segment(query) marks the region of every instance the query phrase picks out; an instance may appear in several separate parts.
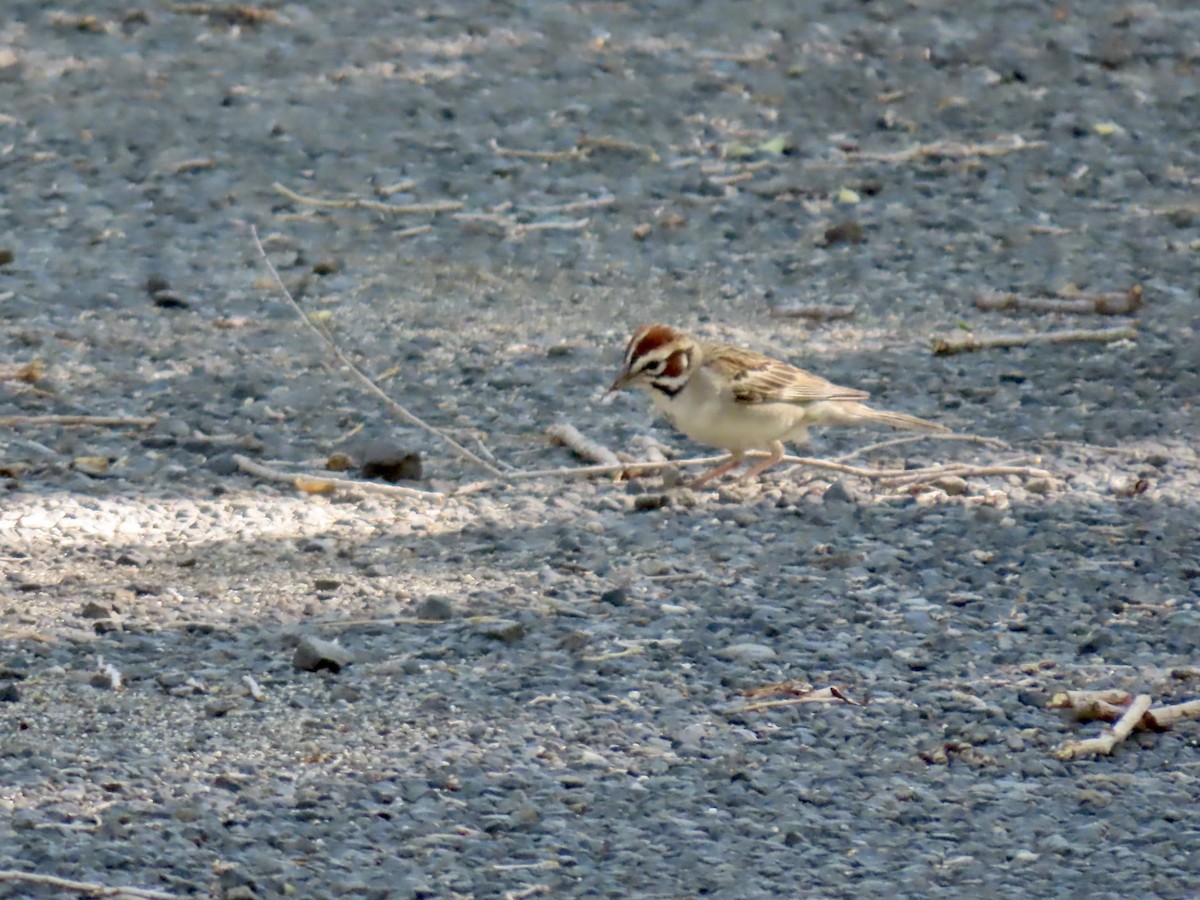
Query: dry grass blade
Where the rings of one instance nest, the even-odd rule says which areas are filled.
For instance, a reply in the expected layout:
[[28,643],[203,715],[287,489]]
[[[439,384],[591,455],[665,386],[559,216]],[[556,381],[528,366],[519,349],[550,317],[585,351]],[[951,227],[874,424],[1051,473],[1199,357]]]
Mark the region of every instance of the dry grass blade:
[[437,437],[454,450],[460,457],[469,461],[495,476],[502,476],[501,470],[449,437],[445,432],[430,425],[387,395],[347,357],[330,335],[316,325],[303,310],[289,291],[269,258],[254,226],[251,226],[251,235],[259,253],[284,298],[308,328],[316,334],[348,371],[373,394],[383,401],[388,407],[405,421]]
[[108,898],[137,898],[137,900],[176,900],[180,895],[157,890],[124,886],[110,886],[94,882],[79,881],[38,873],[23,872],[14,870],[0,871],[0,883],[13,882],[42,885],[93,897]]
[[1022,311],[1073,314],[1130,315],[1143,307],[1143,287],[1136,283],[1127,291],[1101,294],[1052,297],[1021,297],[1017,295],[991,292],[983,294],[976,299],[975,304],[978,309],[985,311]]
[[289,484],[304,492],[317,494],[343,491],[428,500],[444,500],[446,495],[438,492],[427,491],[396,485],[300,473],[287,473],[255,462],[239,454],[233,457],[239,468],[247,473],[271,482]]
[[275,181],[271,187],[278,193],[295,202],[314,207],[344,209],[363,209],[397,215],[420,214],[431,214],[460,211],[466,205],[458,201],[440,201],[423,204],[393,204],[362,198],[344,198],[322,199],[301,194]]
[[1038,344],[1055,344],[1089,342],[1099,342],[1104,343],[1137,338],[1135,323],[1122,326],[1095,330],[1065,330],[1026,334],[975,335],[972,331],[934,336],[931,340],[931,350],[936,355],[948,355],[984,349],[1022,347]]
[[78,415],[43,415],[39,416],[0,416],[0,426],[9,427],[32,426],[87,426],[110,427],[152,427],[159,420],[155,417],[133,417]]

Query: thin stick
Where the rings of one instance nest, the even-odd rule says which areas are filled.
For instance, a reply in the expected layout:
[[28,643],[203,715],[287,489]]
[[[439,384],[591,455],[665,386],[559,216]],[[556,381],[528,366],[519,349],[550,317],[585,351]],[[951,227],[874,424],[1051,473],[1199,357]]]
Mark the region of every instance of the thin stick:
[[391,234],[392,239],[403,239],[419,235],[428,232],[432,230],[432,226],[427,224],[414,226],[400,230]]
[[1129,736],[1150,708],[1152,701],[1150,695],[1140,694],[1135,697],[1121,717],[1109,731],[1095,738],[1066,743],[1055,752],[1058,759],[1071,760],[1096,755],[1108,755]]
[[1082,296],[1038,297],[1021,297],[1015,294],[987,293],[981,295],[974,301],[977,308],[984,311],[1008,311],[1015,310],[1074,314],[1129,315],[1143,307],[1143,290],[1141,284],[1135,284],[1128,291]]
[[734,712],[750,712],[773,708],[815,703],[840,703],[858,706],[863,705],[843,695],[836,687],[827,687],[807,692],[802,696],[783,699],[758,701],[738,708]]
[[984,349],[1018,347],[1039,344],[1057,344],[1077,342],[1110,342],[1137,337],[1136,327],[1132,324],[1097,330],[1065,330],[1028,334],[1004,334],[977,336],[970,332],[932,337],[932,352],[936,355],[951,355],[963,352]]
[[1026,477],[1054,478],[1049,471],[1035,467],[1002,465],[980,466],[949,464],[944,466],[932,467],[922,470],[912,470],[899,477],[886,476],[882,479],[891,487],[922,482],[933,479],[951,476],[966,477],[980,477],[1010,475]]
[[616,202],[616,197],[609,197],[593,198],[553,205],[523,207],[523,211],[534,215],[551,214],[565,214],[590,209],[612,207]]
[[1134,698],[1129,692],[1119,689],[1106,689],[1104,690],[1079,690],[1056,693],[1048,704],[1048,708],[1055,709],[1068,709],[1079,710],[1095,703],[1101,703],[1125,707]]
[[552,426],[545,431],[552,440],[567,447],[578,456],[588,461],[607,466],[618,465],[620,461],[615,452],[586,437],[574,426],[568,423],[559,423]]
[[555,220],[532,223],[519,223],[512,225],[509,229],[510,236],[520,236],[529,232],[556,230],[582,230],[590,224],[590,218],[581,218],[573,220]]
[[458,201],[440,201],[424,204],[410,204],[398,205],[358,197],[324,199],[304,195],[290,189],[276,181],[271,187],[278,193],[296,202],[315,207],[345,209],[365,209],[392,214],[432,214],[462,210],[466,205]]
[[301,473],[286,473],[255,462],[239,454],[235,454],[233,458],[241,470],[268,481],[289,484],[308,493],[324,493],[336,490],[351,491],[394,497],[398,496],[431,500],[443,500],[447,495],[437,492],[427,491],[396,485],[331,477]]
[[593,148],[597,149],[629,153],[637,155],[645,155],[650,162],[660,162],[660,157],[656,150],[650,146],[620,139],[598,136],[592,136],[582,135],[576,146],[585,150]]
[[0,426],[8,427],[53,425],[70,426],[152,427],[159,420],[155,417],[131,417],[74,415],[45,415],[41,416],[0,416]]
[[956,158],[983,157],[995,157],[1022,150],[1044,147],[1047,143],[1043,141],[1027,141],[1019,135],[1015,134],[1005,139],[988,143],[964,143],[949,141],[938,141],[927,144],[918,144],[900,151],[879,153],[871,152],[855,152],[848,155],[851,160],[858,160],[889,163],[900,163],[932,157]]
[[577,146],[564,151],[550,151],[520,150],[501,147],[495,139],[490,139],[489,146],[496,155],[506,158],[529,159],[548,162],[569,160],[585,156],[584,152]]
[[998,439],[972,435],[955,434],[931,433],[894,438],[860,448],[835,458],[835,462],[844,462],[876,451],[919,441],[928,440],[957,441],[982,444],[1000,449],[1007,449],[1010,445]]
[[[609,465],[557,468],[506,473],[509,479],[516,480],[555,477],[584,477],[615,474],[626,469],[636,469],[644,473],[674,466],[710,466],[728,459],[726,455],[675,460],[633,462]],[[873,478],[908,474],[917,470],[877,470],[861,469],[829,461],[785,455],[780,461],[827,469],[866,478]],[[762,451],[750,451],[746,453],[747,458],[764,458],[770,454]]]
[[179,895],[157,890],[124,886],[115,887],[93,882],[76,881],[45,874],[24,872],[13,870],[0,871],[0,882],[19,882],[44,885],[97,897],[131,897],[143,900],[177,900]]
[[302,309],[287,288],[277,270],[270,260],[259,238],[256,227],[251,224],[251,234],[260,255],[285,299],[309,329],[313,331],[330,349],[340,362],[372,393],[380,399],[395,413],[407,422],[437,437],[449,446],[461,457],[474,463],[494,476],[502,476],[501,470],[457,442],[442,431],[430,425],[386,394],[348,358],[329,334],[317,326]]
[[1168,727],[1174,723],[1182,720],[1200,718],[1200,699],[1190,701],[1150,710],[1147,715],[1157,727],[1164,728]]
[[793,306],[782,306],[771,308],[770,313],[773,317],[786,318],[801,318],[816,321],[823,322],[854,318],[857,312],[853,306],[817,305]]

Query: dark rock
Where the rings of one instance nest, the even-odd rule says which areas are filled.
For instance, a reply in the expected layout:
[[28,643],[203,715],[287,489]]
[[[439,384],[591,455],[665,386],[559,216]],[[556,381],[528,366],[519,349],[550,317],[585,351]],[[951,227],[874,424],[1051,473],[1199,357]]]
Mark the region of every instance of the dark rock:
[[337,643],[314,637],[305,637],[297,645],[293,655],[293,665],[296,669],[304,671],[314,671],[327,670],[336,673],[353,661],[353,654]]
[[414,611],[417,618],[422,620],[443,622],[451,620],[454,616],[454,607],[449,599],[441,596],[432,595],[419,602]]
[[111,617],[112,613],[110,608],[94,601],[88,601],[80,611],[80,617],[87,619],[105,619]]
[[824,231],[824,240],[827,245],[844,244],[861,244],[865,239],[863,227],[855,220],[846,220],[831,226]]
[[361,461],[360,472],[364,478],[375,478],[390,482],[405,480],[420,480],[423,476],[423,468],[420,454],[408,450],[389,438],[380,438],[369,442],[360,454]]
[[823,495],[823,501],[826,503],[855,503],[856,499],[854,495],[846,485],[843,479],[838,479],[829,486],[825,491]]
[[599,598],[600,602],[619,607],[626,605],[628,601],[628,591],[623,587],[615,587],[602,593]]
[[498,619],[493,621],[482,623],[479,629],[480,633],[487,638],[508,643],[513,643],[523,638],[526,633],[526,626],[519,621],[506,619]]

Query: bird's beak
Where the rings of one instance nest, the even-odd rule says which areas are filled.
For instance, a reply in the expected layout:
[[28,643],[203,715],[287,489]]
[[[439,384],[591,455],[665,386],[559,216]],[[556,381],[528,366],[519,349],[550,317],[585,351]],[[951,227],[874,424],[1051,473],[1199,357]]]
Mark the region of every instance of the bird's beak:
[[601,403],[606,404],[611,403],[617,394],[629,385],[632,379],[631,374],[627,371],[622,371],[601,399]]

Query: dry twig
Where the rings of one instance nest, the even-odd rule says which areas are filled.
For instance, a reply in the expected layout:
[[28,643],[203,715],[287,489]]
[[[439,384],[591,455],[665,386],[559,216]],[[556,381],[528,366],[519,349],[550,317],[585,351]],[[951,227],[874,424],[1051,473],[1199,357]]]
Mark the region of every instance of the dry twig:
[[44,364],[39,360],[34,360],[27,363],[20,364],[0,365],[0,382],[7,381],[18,381],[33,384],[43,379],[44,375]]
[[155,417],[131,417],[76,415],[44,415],[40,416],[0,416],[0,426],[7,427],[34,426],[89,426],[112,427],[152,427],[159,420]]
[[1045,146],[1045,141],[1027,141],[1019,135],[1015,134],[1006,138],[992,142],[978,143],[966,143],[950,141],[938,141],[927,144],[918,144],[900,151],[890,152],[874,152],[856,151],[848,154],[848,159],[887,163],[901,163],[932,158],[964,159],[974,157],[996,157],[1022,150],[1037,148]]
[[382,495],[392,497],[405,497],[429,500],[444,500],[446,495],[438,492],[421,490],[397,485],[299,473],[287,473],[255,462],[237,453],[233,458],[241,470],[268,481],[289,484],[307,493],[330,493],[338,490]]
[[1155,727],[1164,729],[1179,721],[1200,718],[1200,700],[1193,700],[1181,703],[1149,710],[1147,715],[1152,721]]
[[257,233],[257,229],[252,224],[251,234],[260,255],[285,299],[306,325],[325,343],[340,362],[369,390],[405,421],[437,437],[449,446],[460,456],[495,476],[501,476],[501,470],[449,437],[444,431],[430,425],[386,394],[348,358],[329,334],[317,326],[303,310],[287,288],[268,256]]
[[977,308],[984,311],[1009,311],[1014,310],[1073,314],[1130,315],[1143,307],[1143,287],[1136,283],[1128,291],[1099,294],[1051,297],[1023,297],[1010,293],[989,292],[980,295],[975,302]]
[[947,464],[939,466],[929,467],[923,469],[906,471],[902,476],[885,476],[880,479],[892,487],[922,483],[936,479],[954,476],[961,478],[1014,475],[1025,477],[1053,478],[1053,474],[1044,469],[1029,466]]
[[0,871],[0,882],[16,882],[43,885],[95,897],[134,898],[141,900],[175,900],[179,895],[157,890],[124,886],[109,886],[94,882],[77,881],[40,873],[23,872],[14,870]]
[[813,321],[823,322],[854,318],[857,310],[851,306],[813,305],[803,306],[778,306],[771,309],[770,314],[775,317],[784,318],[801,318]]
[[930,433],[893,438],[860,448],[837,457],[834,461],[843,463],[849,460],[877,451],[924,440],[958,441],[962,442],[977,443],[1000,449],[1007,449],[1010,445],[998,439],[972,435],[948,433]]
[[495,154],[503,158],[528,159],[537,161],[550,162],[563,161],[582,157],[586,154],[577,146],[562,151],[545,151],[512,149],[500,146],[495,139],[491,139],[488,144]]
[[1095,738],[1066,743],[1055,752],[1059,759],[1070,760],[1097,755],[1109,755],[1116,746],[1124,741],[1142,721],[1143,717],[1150,708],[1152,701],[1150,696],[1145,693],[1136,696],[1113,727],[1105,733]]
[[[782,458],[781,462],[835,472],[872,481],[895,480],[896,484],[955,475],[963,478],[1013,474],[1034,477],[1054,477],[1046,469],[1018,466],[978,466],[963,464],[936,465],[920,469],[871,469],[846,465],[836,461],[788,455]],[[618,463],[620,464],[556,468],[506,473],[505,478],[513,481],[546,478],[586,477],[615,474],[628,470],[646,473],[674,466],[689,467],[714,465],[729,458],[725,455],[674,460]],[[747,459],[764,458],[769,454],[761,451],[751,451],[746,454]],[[495,484],[482,483],[470,486],[473,491]]]
[[1110,342],[1137,337],[1135,323],[1106,329],[1090,330],[1065,330],[1026,334],[1003,334],[978,336],[971,332],[965,332],[932,337],[932,352],[936,355],[949,355],[983,349],[1019,347],[1037,344],[1056,344],[1082,342]]
[[[755,701],[747,705],[731,709],[729,713],[744,713],[779,707],[813,703],[840,703],[856,706],[865,705],[846,696],[838,686],[833,685],[818,689],[813,689],[812,685],[806,682],[797,680],[788,680],[751,689],[744,692],[746,696]],[[760,699],[758,698],[786,695],[783,699]]]
[[609,466],[619,465],[620,461],[614,452],[585,436],[574,426],[568,423],[561,423],[550,426],[546,433],[555,442],[567,447],[578,456],[593,463]]
[[440,201],[423,204],[391,204],[369,199],[356,197],[325,199],[304,195],[290,189],[276,181],[271,187],[278,193],[295,202],[315,207],[345,209],[364,209],[392,214],[432,214],[462,210],[466,205],[458,201]]

